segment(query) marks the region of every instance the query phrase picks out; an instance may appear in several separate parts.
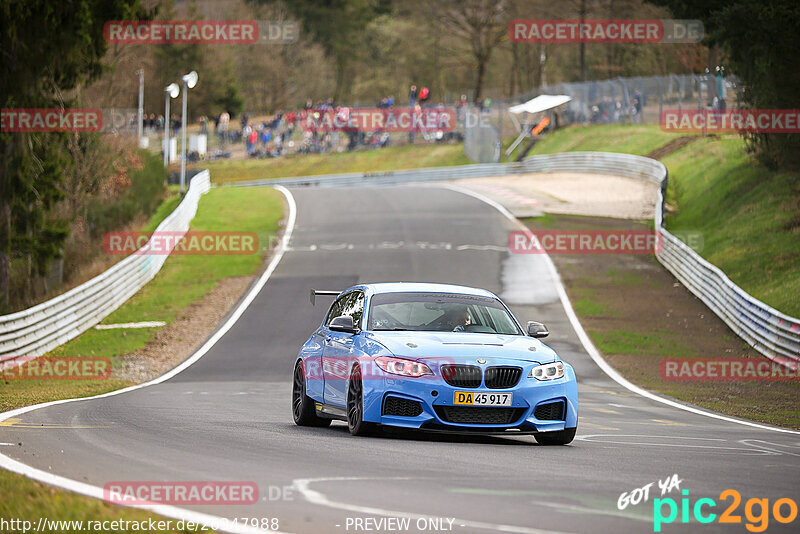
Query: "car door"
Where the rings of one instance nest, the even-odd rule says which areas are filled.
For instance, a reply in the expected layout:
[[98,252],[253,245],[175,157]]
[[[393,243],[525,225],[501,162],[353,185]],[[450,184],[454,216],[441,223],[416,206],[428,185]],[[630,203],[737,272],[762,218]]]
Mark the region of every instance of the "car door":
[[331,405],[344,407],[346,403],[346,387],[352,362],[356,357],[354,350],[354,343],[356,335],[351,333],[332,331],[327,327],[334,318],[340,316],[351,316],[355,327],[360,330],[364,307],[364,293],[358,289],[341,296],[333,306],[326,320],[326,336],[323,351],[324,402]]
[[307,387],[309,396],[313,398],[324,402],[324,368],[325,364],[324,359],[324,352],[326,344],[330,334],[329,324],[332,319],[340,314],[344,303],[344,298],[340,297],[333,302],[329,308],[320,326],[313,335],[314,347],[313,354],[309,356],[306,362],[306,371],[308,379]]

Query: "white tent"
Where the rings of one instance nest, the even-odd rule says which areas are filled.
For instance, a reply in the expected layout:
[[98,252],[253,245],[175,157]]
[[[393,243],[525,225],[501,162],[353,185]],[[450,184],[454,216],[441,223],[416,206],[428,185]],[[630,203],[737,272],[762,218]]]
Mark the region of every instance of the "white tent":
[[507,110],[512,114],[529,113],[535,113],[545,111],[557,107],[572,100],[571,96],[563,95],[541,95],[521,104],[511,107]]
[[523,113],[538,113],[552,109],[562,105],[572,100],[572,97],[565,95],[541,95],[521,104],[511,107],[507,110],[511,113],[512,120],[520,131],[519,136],[506,151],[506,155],[509,156],[529,133],[516,119],[514,116]]

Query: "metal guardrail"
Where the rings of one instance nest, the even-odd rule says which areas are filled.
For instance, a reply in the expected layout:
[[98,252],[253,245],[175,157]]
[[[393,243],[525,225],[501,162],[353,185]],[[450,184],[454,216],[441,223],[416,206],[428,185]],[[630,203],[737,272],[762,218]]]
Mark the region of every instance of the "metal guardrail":
[[[167,255],[132,254],[98,276],[52,299],[22,311],[0,317],[0,362],[22,356],[41,355],[66,342],[98,323],[121,305],[156,275],[167,259]],[[200,196],[210,189],[210,176],[207,170],[192,178],[188,192],[177,208],[157,227],[156,231],[185,232],[196,212]]]
[[643,179],[660,184],[654,217],[655,225],[661,236],[661,245],[657,250],[656,257],[678,280],[700,299],[738,335],[759,352],[776,362],[796,370],[800,359],[800,319],[791,317],[778,311],[750,295],[731,281],[720,269],[708,262],[664,227],[664,195],[668,178],[667,170],[660,162],[647,158],[623,154],[597,153],[563,153],[550,156],[536,156],[526,160],[530,167],[547,171],[560,170],[614,174]]
[[[706,261],[663,227],[663,206],[667,180],[667,169],[659,162],[648,158],[624,154],[589,152],[574,152],[530,157],[521,162],[429,168],[378,173],[357,173],[239,182],[232,185],[241,186],[270,185],[309,186],[383,185],[540,172],[577,172],[619,175],[660,184],[654,220],[664,242],[656,255],[659,261],[726,323],[733,331],[757,350],[774,361],[793,368],[800,364],[800,320],[784,314],[756,299],[737,286],[719,269]],[[0,361],[13,357],[42,354],[71,339],[102,320],[154,277],[167,258],[163,255],[131,255],[97,277],[53,299],[23,311],[0,317]],[[209,174],[205,171],[193,179],[188,194],[175,211],[158,226],[157,231],[185,231],[196,212],[199,196],[209,190]]]
[[262,185],[305,186],[385,185],[413,182],[421,182],[541,172],[575,172],[617,175],[649,181],[660,185],[654,216],[655,225],[662,237],[662,243],[656,257],[678,280],[700,299],[738,335],[759,352],[778,363],[796,369],[800,361],[800,319],[791,317],[778,311],[748,294],[731,281],[720,269],[712,265],[663,227],[664,199],[668,178],[667,169],[659,162],[649,158],[627,154],[592,152],[572,152],[533,156],[520,162],[501,164],[480,164],[460,166],[427,168],[379,173],[356,173],[312,176],[240,182],[229,185],[246,186]]

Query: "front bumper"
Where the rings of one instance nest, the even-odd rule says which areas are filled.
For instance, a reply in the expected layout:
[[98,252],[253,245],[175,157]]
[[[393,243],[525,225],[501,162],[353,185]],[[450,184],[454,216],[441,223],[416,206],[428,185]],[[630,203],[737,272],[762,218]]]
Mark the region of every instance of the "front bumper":
[[[390,426],[436,431],[474,433],[503,433],[511,431],[518,433],[533,433],[554,431],[577,427],[578,409],[577,384],[573,368],[565,363],[565,376],[559,380],[541,381],[527,377],[534,364],[522,365],[515,363],[523,368],[522,378],[515,387],[504,389],[490,389],[482,385],[478,388],[459,388],[447,384],[441,376],[428,376],[417,379],[398,377],[386,374],[382,379],[376,378],[364,382],[364,420]],[[447,407],[454,407],[454,394],[458,390],[493,394],[513,393],[509,419],[502,424],[453,422],[447,419]],[[422,412],[415,416],[383,415],[384,400],[389,396],[419,402]],[[563,417],[558,420],[537,419],[535,412],[537,406],[560,401],[564,403]],[[498,408],[481,408],[492,411]]]

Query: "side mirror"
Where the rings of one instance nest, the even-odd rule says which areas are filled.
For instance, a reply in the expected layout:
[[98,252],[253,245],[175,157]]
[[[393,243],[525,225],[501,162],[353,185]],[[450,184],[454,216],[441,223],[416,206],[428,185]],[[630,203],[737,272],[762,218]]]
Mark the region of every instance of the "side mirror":
[[547,328],[544,324],[538,322],[530,321],[527,324],[527,332],[529,336],[536,338],[543,338],[548,336],[549,332]]
[[333,331],[343,332],[350,333],[354,334],[358,332],[354,325],[353,318],[350,316],[340,316],[333,319],[329,325],[329,329]]

